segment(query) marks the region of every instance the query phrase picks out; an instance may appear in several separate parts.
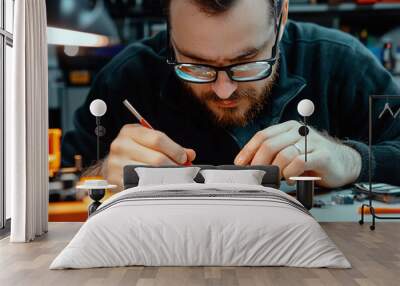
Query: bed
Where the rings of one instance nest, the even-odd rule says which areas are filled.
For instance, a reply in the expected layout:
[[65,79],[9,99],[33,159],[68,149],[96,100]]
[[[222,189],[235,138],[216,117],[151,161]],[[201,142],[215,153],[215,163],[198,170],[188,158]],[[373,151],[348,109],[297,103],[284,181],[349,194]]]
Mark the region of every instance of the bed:
[[[307,210],[294,198],[278,190],[279,186],[279,169],[274,166],[239,167],[231,166],[196,166],[200,171],[195,176],[193,182],[140,185],[138,172],[149,167],[139,166],[126,166],[124,170],[124,180],[125,190],[113,196],[104,202],[82,227],[72,240],[50,265],[50,269],[114,267],[139,265],[150,266],[272,266],[350,268],[349,262]],[[205,173],[214,170],[237,170],[239,175],[250,169],[264,171],[259,185],[234,182],[239,176],[235,176],[229,184],[204,180]]]

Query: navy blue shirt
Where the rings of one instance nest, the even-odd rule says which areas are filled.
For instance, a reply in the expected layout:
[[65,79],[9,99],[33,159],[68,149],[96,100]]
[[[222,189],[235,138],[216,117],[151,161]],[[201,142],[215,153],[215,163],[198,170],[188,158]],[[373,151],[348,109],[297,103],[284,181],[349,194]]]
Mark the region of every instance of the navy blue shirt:
[[[112,60],[98,75],[84,105],[76,112],[74,121],[76,129],[64,136],[62,144],[62,162],[64,166],[74,165],[73,158],[76,153],[82,155],[85,167],[93,164],[96,158],[95,120],[88,110],[92,100],[99,98],[107,102],[108,110],[102,121],[107,131],[106,137],[102,137],[101,150],[102,158],[108,154],[111,142],[116,138],[123,125],[137,122],[121,103],[127,98],[155,128],[164,132],[175,141],[185,147],[195,149],[197,156],[194,164],[232,164],[242,147],[257,131],[275,124],[291,120],[300,120],[297,110],[297,104],[303,99],[311,99],[316,107],[315,112],[309,120],[310,125],[319,130],[323,130],[340,139],[358,151],[362,157],[362,168],[358,181],[368,181],[368,106],[369,95],[400,95],[400,89],[392,77],[372,54],[355,38],[336,30],[324,28],[316,25],[289,21],[280,44],[280,64],[278,80],[260,116],[245,128],[224,128],[215,124],[207,110],[203,109],[195,100],[185,93],[181,82],[175,75],[171,67],[166,64],[166,51],[167,41],[165,32],[129,46]],[[385,100],[375,102],[373,113],[373,123],[372,172],[373,180],[400,185],[400,118],[394,119],[387,114],[378,120],[378,116],[385,105]],[[397,111],[400,107],[400,99],[390,105]]]

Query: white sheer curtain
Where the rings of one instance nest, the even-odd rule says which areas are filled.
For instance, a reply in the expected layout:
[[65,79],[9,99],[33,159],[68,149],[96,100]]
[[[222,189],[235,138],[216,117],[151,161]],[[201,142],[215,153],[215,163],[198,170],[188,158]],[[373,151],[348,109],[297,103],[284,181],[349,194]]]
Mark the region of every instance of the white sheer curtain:
[[13,61],[14,65],[12,85],[13,89],[12,96],[6,99],[6,187],[11,189],[12,196],[11,225],[11,233],[10,242],[28,242],[47,231],[48,223],[48,141],[47,137],[48,123],[48,79],[46,17],[45,0],[16,0],[15,5]]

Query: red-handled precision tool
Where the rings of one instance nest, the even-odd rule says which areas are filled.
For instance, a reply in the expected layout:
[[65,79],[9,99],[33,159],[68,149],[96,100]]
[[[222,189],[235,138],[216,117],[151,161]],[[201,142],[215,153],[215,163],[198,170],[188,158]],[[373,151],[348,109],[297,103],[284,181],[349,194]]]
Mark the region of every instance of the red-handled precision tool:
[[130,103],[128,100],[124,100],[123,103],[127,108],[139,121],[141,125],[145,127],[150,129],[154,129],[139,113]]
[[[126,107],[139,121],[142,126],[150,129],[154,129],[140,114],[130,103],[129,101],[125,99],[123,102],[123,103]],[[192,163],[189,161],[188,161],[182,165],[186,166],[192,166]]]

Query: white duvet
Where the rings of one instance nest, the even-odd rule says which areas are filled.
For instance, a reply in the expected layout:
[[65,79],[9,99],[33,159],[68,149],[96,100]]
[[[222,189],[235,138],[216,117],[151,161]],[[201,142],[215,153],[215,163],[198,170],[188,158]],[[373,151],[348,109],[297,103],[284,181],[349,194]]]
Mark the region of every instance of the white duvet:
[[[131,188],[115,195],[103,203],[95,215],[89,218],[72,240],[51,264],[50,269],[108,267],[140,265],[151,266],[277,266],[351,268],[350,264],[316,221],[306,210],[302,210],[295,199],[278,190],[261,186],[232,184],[180,184],[178,185],[146,186]],[[190,196],[190,192],[206,194],[221,192],[241,193],[241,196],[232,195],[222,196]],[[163,192],[176,191],[173,197],[162,197]],[[253,197],[251,191],[258,191],[259,197]],[[146,193],[158,194],[162,195],[146,197]],[[143,197],[135,198],[138,194]],[[189,194],[183,195],[186,190]]]

